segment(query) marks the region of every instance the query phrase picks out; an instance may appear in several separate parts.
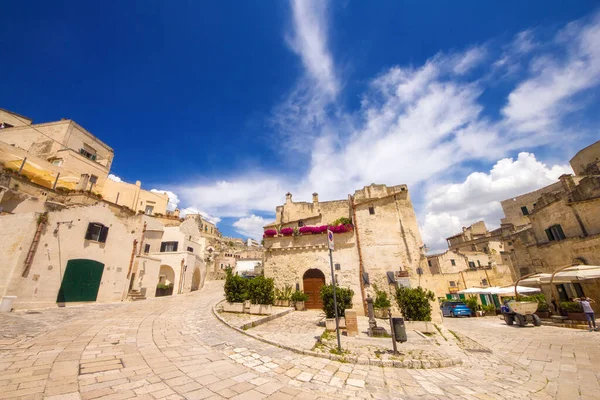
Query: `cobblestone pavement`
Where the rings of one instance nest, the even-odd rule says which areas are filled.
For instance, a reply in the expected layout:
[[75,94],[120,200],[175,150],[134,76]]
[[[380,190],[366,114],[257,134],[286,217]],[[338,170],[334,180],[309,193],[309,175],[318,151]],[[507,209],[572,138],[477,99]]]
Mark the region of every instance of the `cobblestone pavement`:
[[[486,347],[507,352],[506,360],[494,353],[482,351],[464,352],[449,339],[446,351],[464,357],[466,366],[426,370],[417,370],[346,364],[298,354],[263,343],[226,327],[212,315],[212,305],[222,297],[222,282],[208,282],[201,291],[188,295],[113,305],[107,310],[72,319],[40,336],[24,341],[0,346],[0,399],[149,399],[314,399],[318,398],[437,399],[551,398],[555,396],[572,399],[570,385],[588,382],[589,390],[597,383],[598,337],[580,336],[586,344],[574,344],[574,334],[558,328],[542,327],[540,331],[501,331],[501,339],[489,341],[497,330],[496,321],[478,320],[449,321],[448,325],[459,335],[464,332],[478,341],[482,336]],[[550,358],[553,368],[537,370],[533,361]],[[598,398],[585,388],[581,398]],[[573,349],[572,359],[567,356],[569,341]],[[528,357],[536,358],[527,365],[523,360]],[[585,359],[583,352],[588,355],[587,363],[578,364]],[[569,382],[557,381],[570,376]],[[564,335],[573,337],[563,340]]]

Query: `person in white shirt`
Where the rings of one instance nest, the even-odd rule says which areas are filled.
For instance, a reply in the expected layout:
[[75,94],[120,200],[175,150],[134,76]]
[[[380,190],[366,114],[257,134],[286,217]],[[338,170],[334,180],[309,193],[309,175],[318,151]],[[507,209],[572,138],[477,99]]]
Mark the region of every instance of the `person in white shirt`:
[[580,299],[576,299],[582,306],[583,311],[586,315],[589,327],[589,331],[598,331],[598,327],[596,326],[595,315],[594,311],[590,303],[596,303],[592,299],[585,297],[581,297]]

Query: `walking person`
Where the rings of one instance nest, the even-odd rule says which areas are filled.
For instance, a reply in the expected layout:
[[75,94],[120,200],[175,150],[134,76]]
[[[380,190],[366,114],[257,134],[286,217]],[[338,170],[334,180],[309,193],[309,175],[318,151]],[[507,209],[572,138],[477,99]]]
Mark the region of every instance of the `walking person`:
[[595,303],[595,301],[584,296],[580,298],[575,300],[581,304],[583,311],[586,315],[589,327],[589,331],[598,331],[598,328],[596,324],[595,315],[594,311],[590,303]]

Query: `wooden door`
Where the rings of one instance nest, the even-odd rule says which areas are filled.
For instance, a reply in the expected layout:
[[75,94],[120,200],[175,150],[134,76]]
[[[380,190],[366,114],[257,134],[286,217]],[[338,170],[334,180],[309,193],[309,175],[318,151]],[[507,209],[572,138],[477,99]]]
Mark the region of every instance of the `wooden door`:
[[69,260],[65,271],[57,298],[57,302],[73,302],[96,301],[104,266],[105,265],[94,260],[82,259]]
[[323,305],[320,296],[320,291],[322,286],[325,285],[325,279],[324,275],[320,270],[314,269],[310,269],[304,274],[303,281],[304,292],[308,295],[309,299],[306,301],[305,305],[307,309],[322,309]]

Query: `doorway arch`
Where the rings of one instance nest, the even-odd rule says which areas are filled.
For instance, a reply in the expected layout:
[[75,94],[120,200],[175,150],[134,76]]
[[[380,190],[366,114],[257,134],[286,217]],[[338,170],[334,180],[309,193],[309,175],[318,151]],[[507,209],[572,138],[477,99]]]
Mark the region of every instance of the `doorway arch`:
[[196,291],[199,289],[201,280],[200,269],[196,267],[193,273],[192,280],[191,291]]
[[303,286],[304,292],[308,295],[309,299],[305,303],[306,308],[311,309],[322,309],[323,305],[320,297],[320,293],[321,287],[325,285],[325,277],[322,271],[318,269],[308,269],[303,276]]

